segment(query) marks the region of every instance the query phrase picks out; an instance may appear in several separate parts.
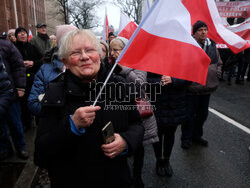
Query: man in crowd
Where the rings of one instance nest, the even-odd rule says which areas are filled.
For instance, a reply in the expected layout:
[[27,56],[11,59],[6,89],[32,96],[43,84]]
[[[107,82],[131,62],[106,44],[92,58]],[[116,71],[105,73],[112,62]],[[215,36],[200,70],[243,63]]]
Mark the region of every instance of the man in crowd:
[[193,36],[198,43],[203,49],[211,59],[211,62],[208,69],[207,80],[206,85],[202,85],[194,82],[188,87],[187,108],[188,118],[186,123],[182,126],[182,136],[181,140],[182,140],[181,146],[183,149],[187,149],[191,147],[193,142],[203,146],[208,146],[208,141],[202,138],[203,134],[203,125],[207,118],[208,114],[208,109],[210,97],[211,93],[215,91],[219,83],[218,77],[220,77],[221,71],[222,62],[219,55],[218,51],[216,47],[216,43],[207,37],[208,29],[207,24],[201,21],[197,21],[193,26]]
[[0,160],[3,160],[11,156],[13,152],[12,145],[8,133],[8,127],[12,138],[13,143],[17,152],[18,157],[22,159],[27,159],[29,156],[26,150],[26,145],[24,137],[23,126],[21,120],[20,114],[21,114],[19,101],[19,97],[23,97],[25,93],[26,81],[25,66],[21,55],[15,46],[9,40],[0,38],[0,54],[1,56],[10,80],[15,93],[15,99],[11,103],[6,114],[5,118],[1,122],[1,127],[3,131],[3,134],[0,141]]
[[36,25],[37,31],[37,36],[33,37],[30,41],[30,43],[36,47],[42,55],[44,55],[46,50],[48,50],[51,46],[52,43],[51,40],[47,34],[47,29],[46,27],[47,25],[43,23],[40,23]]

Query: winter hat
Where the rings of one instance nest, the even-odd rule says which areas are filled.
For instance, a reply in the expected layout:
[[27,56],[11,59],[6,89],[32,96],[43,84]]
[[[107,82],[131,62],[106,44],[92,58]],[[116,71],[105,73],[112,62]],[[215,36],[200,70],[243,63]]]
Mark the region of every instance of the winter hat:
[[28,33],[26,29],[22,27],[18,27],[15,32],[15,37],[17,38],[18,33],[22,31],[25,31],[27,34],[28,36]]
[[9,29],[7,35],[8,33],[8,35],[12,33],[15,34],[15,29]]
[[193,34],[195,34],[199,28],[204,27],[208,28],[205,22],[198,20],[193,26]]
[[116,37],[114,33],[113,32],[109,32],[108,37],[113,36],[115,36]]
[[125,47],[128,42],[128,39],[127,39],[123,37],[118,36],[118,37],[115,38],[121,40],[124,45]]
[[56,38],[58,47],[59,47],[61,38],[67,33],[71,31],[77,30],[78,28],[72,25],[58,25],[60,26],[56,26]]

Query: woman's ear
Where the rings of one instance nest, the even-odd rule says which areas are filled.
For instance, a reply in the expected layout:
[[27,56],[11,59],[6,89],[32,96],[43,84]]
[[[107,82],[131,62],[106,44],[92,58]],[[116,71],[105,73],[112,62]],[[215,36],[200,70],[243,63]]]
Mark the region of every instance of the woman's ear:
[[62,58],[62,61],[66,68],[67,70],[68,67],[67,62],[65,58]]

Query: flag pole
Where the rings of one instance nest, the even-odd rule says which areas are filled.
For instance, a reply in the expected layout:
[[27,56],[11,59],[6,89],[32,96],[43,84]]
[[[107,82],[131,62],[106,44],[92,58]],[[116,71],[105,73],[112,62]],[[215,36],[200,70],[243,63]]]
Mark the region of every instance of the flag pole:
[[118,63],[118,61],[116,61],[113,66],[108,75],[105,81],[104,82],[104,83],[99,92],[93,104],[93,106],[95,106],[97,102],[100,97],[102,92],[106,85],[111,75],[116,67]]

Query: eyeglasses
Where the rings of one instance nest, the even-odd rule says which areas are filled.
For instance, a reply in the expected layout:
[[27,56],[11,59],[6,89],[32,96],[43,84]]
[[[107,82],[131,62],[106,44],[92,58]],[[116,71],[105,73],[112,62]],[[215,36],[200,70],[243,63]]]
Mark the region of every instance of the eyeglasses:
[[116,53],[120,52],[121,51],[123,50],[121,49],[112,49],[110,50]]
[[88,56],[97,52],[97,50],[93,48],[89,48],[85,49],[81,49],[75,50],[70,52],[70,56],[76,57],[84,55],[82,54],[84,53]]

